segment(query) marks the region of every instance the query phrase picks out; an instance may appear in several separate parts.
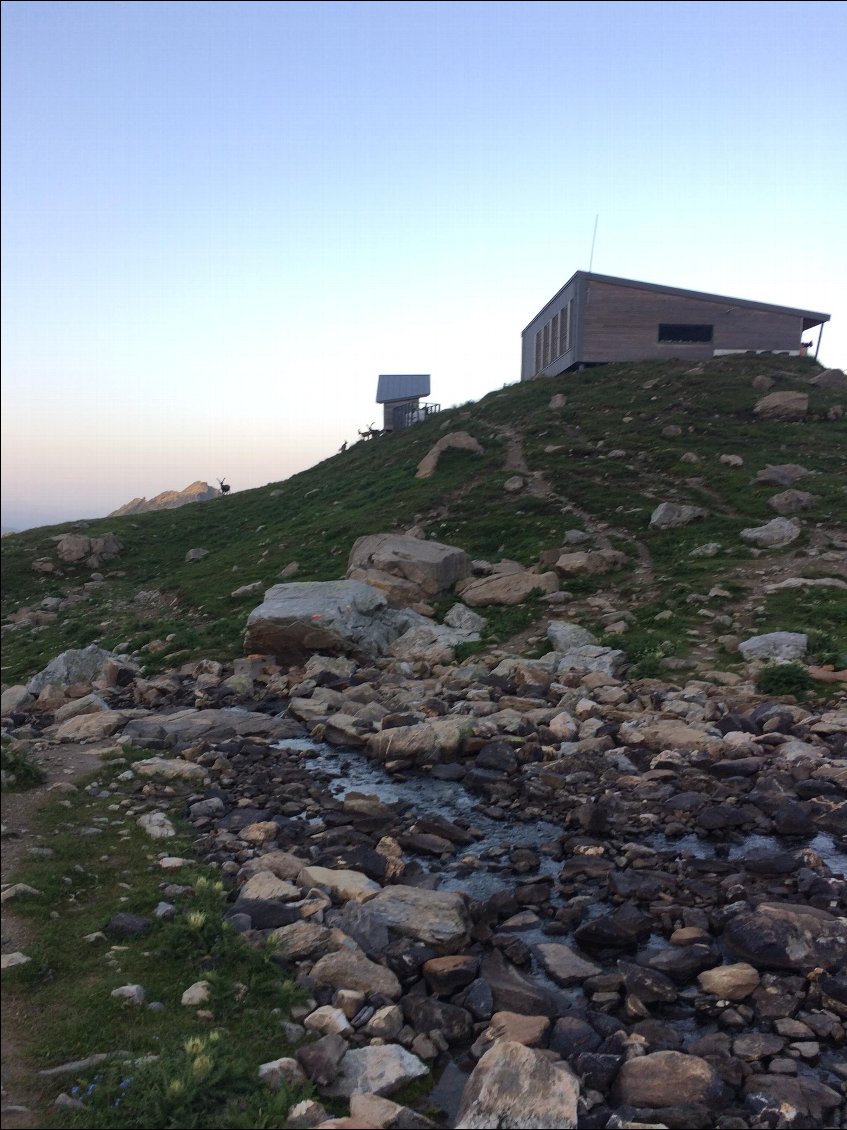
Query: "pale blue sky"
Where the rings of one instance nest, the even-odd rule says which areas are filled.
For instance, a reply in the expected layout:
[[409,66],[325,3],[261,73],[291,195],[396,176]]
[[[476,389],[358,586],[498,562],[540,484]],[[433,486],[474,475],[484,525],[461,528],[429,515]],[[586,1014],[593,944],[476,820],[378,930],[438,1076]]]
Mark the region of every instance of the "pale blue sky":
[[847,365],[846,55],[847,7],[842,3],[46,3],[6,0],[3,4],[3,476],[3,524],[15,527],[103,514],[131,498],[226,475],[235,490],[278,480],[325,457],[379,416],[374,397],[379,372],[431,372],[433,399],[447,405],[478,397],[519,377],[520,330],[576,269],[587,268],[595,213],[600,215],[593,269],[604,273],[829,312],[820,355],[826,365]]

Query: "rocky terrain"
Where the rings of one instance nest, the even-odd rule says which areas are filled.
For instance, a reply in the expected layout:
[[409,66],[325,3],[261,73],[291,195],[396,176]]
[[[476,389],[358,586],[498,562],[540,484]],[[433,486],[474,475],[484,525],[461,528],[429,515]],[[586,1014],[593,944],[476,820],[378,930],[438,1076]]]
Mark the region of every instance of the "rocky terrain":
[[[580,642],[580,630],[562,620],[549,624],[551,651],[535,660],[504,653],[458,664],[365,653],[385,648],[385,600],[370,600],[376,632],[363,636],[363,609],[338,600],[338,584],[288,587],[325,623],[327,594],[342,610],[319,640],[331,654],[314,653],[295,618],[276,616],[264,637],[290,658],[248,657],[229,668],[209,659],[148,679],[121,658],[93,648],[63,656],[24,687],[6,690],[2,708],[9,734],[35,751],[54,742],[111,740],[151,751],[112,786],[130,815],[165,837],[172,817],[188,816],[198,857],[232,883],[228,919],[250,945],[272,944],[279,963],[311,996],[292,1028],[300,1050],[261,1068],[263,1075],[313,1083],[323,1101],[349,1099],[353,1126],[709,1127],[840,1126],[844,1121],[847,911],[847,712],[842,704],[816,708],[762,698],[738,676],[678,683],[624,679],[614,650]],[[390,1096],[414,1079],[432,1080],[423,1118],[390,1101]],[[316,1099],[299,1111],[291,1125],[322,1125],[327,1113]],[[179,894],[179,884],[163,879],[163,896]],[[761,637],[759,652],[787,642]],[[152,909],[131,930],[152,928]],[[268,601],[250,617],[253,635]],[[162,867],[181,866],[163,850]]]
[[[14,545],[5,634],[15,653],[0,708],[8,748],[37,758],[72,742],[126,755],[124,771],[89,786],[117,826],[141,826],[158,849],[158,898],[127,916],[118,887],[105,939],[155,938],[163,914],[179,921],[193,888],[179,877],[197,863],[226,884],[226,918],[248,948],[272,951],[280,979],[293,978],[306,998],[282,1023],[286,1053],[257,1069],[266,1086],[313,1087],[286,1126],[684,1128],[843,1127],[847,1118],[847,675],[838,617],[847,593],[842,485],[829,473],[842,441],[841,377],[801,365],[731,386],[749,362],[736,359],[685,373],[699,416],[684,414],[677,371],[620,367],[628,403],[585,381],[582,407],[542,382],[492,395],[488,402],[331,459],[322,477],[217,505],[102,528],[94,523]],[[210,981],[183,986],[181,1004],[208,1022]],[[722,415],[704,398],[703,372],[727,397]],[[167,840],[191,828],[191,857],[168,853]],[[145,1003],[143,984],[114,988],[129,1008]],[[68,1117],[86,1118],[85,1099],[63,1092]],[[26,968],[26,948],[3,963]],[[46,649],[73,634],[76,647]]]

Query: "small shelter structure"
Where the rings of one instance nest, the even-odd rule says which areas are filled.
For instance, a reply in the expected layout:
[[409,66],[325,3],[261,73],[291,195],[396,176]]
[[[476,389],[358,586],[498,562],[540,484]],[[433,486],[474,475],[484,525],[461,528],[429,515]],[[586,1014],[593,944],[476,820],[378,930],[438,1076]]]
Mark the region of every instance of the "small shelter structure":
[[376,398],[377,403],[383,405],[383,430],[387,432],[399,430],[424,419],[429,415],[440,410],[440,404],[420,404],[421,399],[430,395],[430,374],[383,374],[379,376]]

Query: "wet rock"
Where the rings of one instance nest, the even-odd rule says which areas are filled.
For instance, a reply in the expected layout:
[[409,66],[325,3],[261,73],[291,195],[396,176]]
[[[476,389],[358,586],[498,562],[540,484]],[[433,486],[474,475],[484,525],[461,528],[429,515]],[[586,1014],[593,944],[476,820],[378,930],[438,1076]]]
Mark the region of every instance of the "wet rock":
[[499,1011],[512,1011],[530,1015],[535,1014],[550,1016],[556,1016],[559,1010],[556,1002],[552,996],[523,976],[496,951],[484,956],[481,965],[481,975],[490,988],[495,1009]]
[[800,904],[773,902],[761,904],[752,911],[742,911],[730,919],[725,928],[725,940],[735,954],[759,968],[773,968],[807,973],[817,967],[830,970],[843,968],[847,962],[847,920],[837,918],[826,911]]
[[576,1016],[565,1016],[557,1019],[550,1037],[549,1044],[550,1048],[559,1054],[563,1059],[572,1060],[582,1053],[595,1051],[602,1041],[601,1037],[587,1021]]
[[667,976],[655,969],[649,969],[632,963],[619,960],[617,964],[624,981],[625,988],[628,993],[636,997],[645,1004],[661,1002],[668,1003],[675,1001],[678,995],[678,991],[672,981]]
[[744,1083],[745,1107],[757,1120],[757,1125],[797,1127],[815,1127],[824,1125],[826,1116],[840,1105],[841,1097],[834,1089],[815,1079],[770,1073],[750,1075]]
[[465,1087],[455,1125],[458,1130],[468,1130],[496,1126],[504,1130],[541,1130],[545,1128],[571,1130],[577,1125],[577,1106],[579,1095],[579,1081],[565,1066],[556,1067],[541,1053],[515,1042],[499,1041],[480,1060]]
[[576,954],[569,946],[559,943],[541,943],[536,948],[542,965],[546,973],[558,984],[564,987],[580,984],[589,977],[595,976],[601,972],[600,967]]

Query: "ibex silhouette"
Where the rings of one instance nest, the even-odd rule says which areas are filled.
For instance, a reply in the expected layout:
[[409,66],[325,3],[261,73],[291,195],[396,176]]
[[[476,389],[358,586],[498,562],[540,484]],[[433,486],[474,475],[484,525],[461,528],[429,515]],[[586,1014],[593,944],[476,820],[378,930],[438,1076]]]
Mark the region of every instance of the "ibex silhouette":
[[227,484],[223,478],[218,478],[221,494],[225,496],[229,493],[231,489],[230,485]]
[[366,440],[378,437],[382,434],[382,430],[374,428],[374,423],[373,421],[365,431],[357,430],[358,434],[362,439]]

